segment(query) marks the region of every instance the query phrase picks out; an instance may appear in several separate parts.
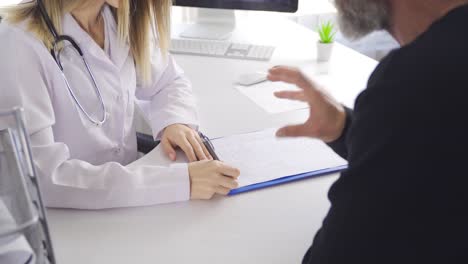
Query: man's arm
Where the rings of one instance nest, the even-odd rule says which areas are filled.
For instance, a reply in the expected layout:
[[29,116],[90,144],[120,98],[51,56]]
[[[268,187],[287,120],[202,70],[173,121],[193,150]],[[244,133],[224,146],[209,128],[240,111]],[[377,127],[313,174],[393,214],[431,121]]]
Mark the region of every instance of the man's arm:
[[350,128],[353,122],[354,114],[353,110],[347,107],[345,107],[346,117],[345,125],[342,133],[340,137],[336,140],[327,144],[338,154],[345,159],[347,159],[348,155],[348,149],[346,141],[347,139]]
[[[403,235],[401,228],[402,222],[401,216],[408,215],[410,208],[404,205],[406,191],[401,190],[401,181],[405,178],[409,180],[415,171],[409,165],[410,158],[401,151],[411,143],[405,136],[404,127],[409,128],[401,112],[391,104],[396,100],[390,100],[389,94],[385,94],[391,87],[385,87],[377,91],[374,87],[370,87],[360,96],[351,117],[347,114],[347,124],[341,138],[329,145],[339,154],[346,157],[349,163],[349,169],[345,171],[330,189],[329,196],[331,207],[323,223],[322,227],[315,237],[313,244],[304,258],[303,264],[328,263],[353,263],[358,260],[368,263],[370,259],[374,259],[375,263],[379,263],[378,254],[391,255],[393,249],[397,249],[399,245],[391,245],[390,241],[395,241]],[[389,225],[384,223],[392,223],[396,225]]]

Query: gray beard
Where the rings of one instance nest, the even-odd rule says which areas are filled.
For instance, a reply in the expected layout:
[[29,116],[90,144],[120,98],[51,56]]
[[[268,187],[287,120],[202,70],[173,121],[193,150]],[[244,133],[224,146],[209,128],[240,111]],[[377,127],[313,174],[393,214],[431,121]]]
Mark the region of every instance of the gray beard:
[[338,21],[341,32],[348,38],[353,39],[359,39],[375,31],[382,30],[388,30],[390,22],[390,6],[387,0],[335,0],[335,4],[338,10]]

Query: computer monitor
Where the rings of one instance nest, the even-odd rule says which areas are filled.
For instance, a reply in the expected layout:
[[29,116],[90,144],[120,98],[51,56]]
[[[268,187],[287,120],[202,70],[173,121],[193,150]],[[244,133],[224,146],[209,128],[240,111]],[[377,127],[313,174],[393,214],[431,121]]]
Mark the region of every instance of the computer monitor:
[[197,7],[199,8],[195,23],[186,29],[181,35],[181,37],[191,38],[212,39],[216,39],[216,40],[228,38],[235,27],[235,17],[234,10],[250,10],[265,11],[288,12],[295,13],[298,8],[298,0],[175,0],[173,5],[188,7]]

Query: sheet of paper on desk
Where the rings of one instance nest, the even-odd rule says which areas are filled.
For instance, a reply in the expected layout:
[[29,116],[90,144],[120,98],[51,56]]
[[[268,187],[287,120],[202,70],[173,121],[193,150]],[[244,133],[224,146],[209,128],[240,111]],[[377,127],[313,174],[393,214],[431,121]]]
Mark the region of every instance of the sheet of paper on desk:
[[[325,144],[319,140],[304,138],[298,138],[278,139],[275,135],[276,128],[250,133],[230,136],[212,140],[216,152],[221,160],[240,169],[241,173],[239,180],[239,187],[250,185],[256,183],[263,182],[279,178],[328,168],[332,168],[348,164],[347,162],[335,153]],[[166,156],[159,144],[159,146],[142,158],[129,166],[136,166],[139,164],[149,164],[165,166],[169,166],[171,162]],[[177,162],[182,163],[188,162],[183,153],[179,152]]]
[[295,175],[327,168],[332,168],[348,164],[347,162],[335,153],[325,144],[319,140],[304,138],[294,138],[280,139],[275,136],[276,129],[270,129],[252,133],[230,136],[212,141],[217,153],[221,159],[234,166],[240,169],[241,175],[239,178],[239,187],[250,185],[256,183],[263,182],[283,177]]
[[276,83],[266,81],[262,83],[250,86],[236,86],[236,89],[266,111],[267,112],[272,114],[286,112],[301,109],[308,108],[307,103],[281,99],[274,96],[274,92],[286,90],[299,90],[298,88],[292,85],[280,82]]

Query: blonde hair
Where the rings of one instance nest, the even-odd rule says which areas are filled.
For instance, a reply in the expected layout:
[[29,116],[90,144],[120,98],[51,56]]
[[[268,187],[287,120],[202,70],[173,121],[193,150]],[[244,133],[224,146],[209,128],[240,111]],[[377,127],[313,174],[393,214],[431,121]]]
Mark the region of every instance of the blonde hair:
[[[130,48],[137,68],[143,80],[147,82],[151,80],[150,62],[151,50],[151,35],[154,29],[159,45],[159,47],[164,55],[167,51],[169,46],[170,32],[170,13],[172,4],[171,0],[120,0],[119,9],[111,8],[117,23],[119,39],[123,42],[129,42]],[[28,30],[37,36],[49,49],[52,47],[53,37],[50,33],[39,11],[36,1],[22,4],[2,9],[0,13],[7,21],[14,24],[22,22],[27,20]],[[43,0],[46,10],[58,32],[62,34],[62,18],[64,14],[84,5],[91,4],[94,0]]]

